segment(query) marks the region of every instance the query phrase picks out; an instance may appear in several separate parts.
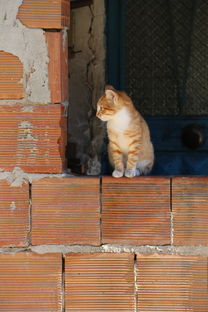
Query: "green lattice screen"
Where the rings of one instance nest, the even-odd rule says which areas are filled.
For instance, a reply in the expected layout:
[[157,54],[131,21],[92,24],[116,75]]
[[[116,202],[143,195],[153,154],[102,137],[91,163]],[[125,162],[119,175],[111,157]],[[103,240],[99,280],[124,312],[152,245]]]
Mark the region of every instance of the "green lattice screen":
[[126,88],[143,114],[152,116],[183,115],[191,115],[195,116],[208,115],[208,0],[146,0],[144,1],[126,0],[125,21],[125,58]]

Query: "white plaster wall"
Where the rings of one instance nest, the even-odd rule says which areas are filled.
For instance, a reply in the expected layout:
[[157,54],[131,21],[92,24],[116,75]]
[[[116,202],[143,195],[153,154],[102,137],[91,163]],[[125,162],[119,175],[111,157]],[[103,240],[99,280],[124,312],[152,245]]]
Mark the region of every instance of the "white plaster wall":
[[100,173],[101,166],[100,161],[101,148],[103,140],[104,125],[95,116],[97,100],[103,92],[105,81],[105,37],[104,33],[105,25],[105,11],[104,0],[94,0],[93,5],[84,7],[78,9],[72,10],[72,15],[69,45],[73,47],[75,54],[71,54],[69,69],[70,74],[69,89],[69,142],[75,143],[77,148],[77,157],[85,167],[85,173],[91,175],[95,175]]
[[[19,57],[20,61],[23,63],[24,73],[23,81],[25,94],[25,98],[21,102],[30,103],[37,103],[44,104],[50,102],[50,94],[48,86],[48,57],[47,46],[45,38],[44,31],[40,29],[34,29],[25,27],[16,17],[17,15],[19,6],[21,5],[23,0],[0,0],[0,50],[11,53]],[[0,101],[4,103],[9,101]]]

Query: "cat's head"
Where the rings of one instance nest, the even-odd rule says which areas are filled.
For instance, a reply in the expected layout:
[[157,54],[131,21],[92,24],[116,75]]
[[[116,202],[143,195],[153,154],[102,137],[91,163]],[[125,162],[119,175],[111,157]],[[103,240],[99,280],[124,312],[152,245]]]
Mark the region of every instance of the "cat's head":
[[117,112],[125,105],[126,105],[125,100],[127,96],[128,99],[128,96],[123,92],[115,90],[112,86],[106,86],[105,89],[105,94],[98,100],[97,107],[97,111],[96,116],[103,121],[108,121],[112,119],[116,113]]

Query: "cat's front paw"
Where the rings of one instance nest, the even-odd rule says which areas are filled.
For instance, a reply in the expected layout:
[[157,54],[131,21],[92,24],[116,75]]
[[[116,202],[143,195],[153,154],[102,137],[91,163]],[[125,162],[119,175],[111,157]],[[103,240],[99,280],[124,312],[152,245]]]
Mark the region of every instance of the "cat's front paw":
[[132,178],[136,176],[137,174],[137,170],[135,169],[126,169],[125,172],[125,176],[129,178]]
[[118,170],[114,170],[112,174],[113,177],[118,178],[122,177],[123,175],[123,171]]

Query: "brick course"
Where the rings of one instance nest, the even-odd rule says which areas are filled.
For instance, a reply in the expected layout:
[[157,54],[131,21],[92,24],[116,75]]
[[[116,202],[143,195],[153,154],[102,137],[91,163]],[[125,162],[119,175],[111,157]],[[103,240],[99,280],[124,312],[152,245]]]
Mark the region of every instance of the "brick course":
[[173,312],[185,311],[206,312],[208,307],[207,286],[208,273],[207,268],[208,257],[152,254],[147,255],[130,253],[70,253],[65,255],[63,259],[61,254],[39,254],[28,252],[21,252],[17,253],[0,253],[0,311],[53,311],[57,312],[66,311],[122,311]]
[[[119,180],[109,177],[103,177],[101,185],[99,177],[51,177],[32,182],[32,245],[47,244],[65,244],[70,245],[77,244],[98,246],[102,244],[152,245],[195,246],[207,245],[207,228],[208,212],[206,208],[207,204],[207,178],[174,178],[170,188],[170,178],[141,177],[133,180],[123,178]],[[11,187],[6,180],[0,180],[0,191],[2,195],[0,199],[2,221],[0,223],[1,236],[0,241],[0,246],[26,246],[29,229],[28,219],[29,207],[29,194],[28,184],[16,188]],[[13,207],[17,201],[19,209]],[[169,211],[171,205],[173,212]],[[169,240],[172,235],[173,241]]]

